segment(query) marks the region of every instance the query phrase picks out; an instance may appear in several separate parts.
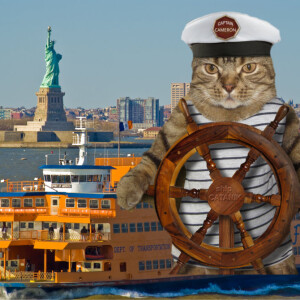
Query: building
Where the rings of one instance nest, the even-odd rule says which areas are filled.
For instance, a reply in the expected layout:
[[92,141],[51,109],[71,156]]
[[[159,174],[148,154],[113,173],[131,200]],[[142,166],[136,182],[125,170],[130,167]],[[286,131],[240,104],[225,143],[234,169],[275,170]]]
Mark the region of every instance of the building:
[[0,108],[0,120],[10,120],[11,118],[12,110],[10,109],[5,109],[1,107]]
[[17,120],[22,119],[23,115],[23,113],[21,112],[12,112],[11,114],[11,118]]
[[118,99],[117,100],[117,106],[119,113],[120,122],[124,122],[132,121],[134,129],[144,129],[148,128],[162,125],[160,119],[160,113],[159,100],[152,97],[145,99],[138,98],[134,99],[127,97],[123,97]]
[[156,138],[158,134],[161,129],[161,127],[150,127],[152,128],[147,128],[147,129],[143,131],[143,137],[145,138],[154,139]]
[[108,112],[108,117],[109,121],[117,122],[118,120],[118,111],[116,106],[112,107],[109,107]]
[[164,123],[170,118],[171,112],[171,104],[167,105],[164,105],[163,110],[163,123]]
[[190,83],[171,83],[171,113],[173,110],[177,105],[180,99],[187,95],[190,89]]

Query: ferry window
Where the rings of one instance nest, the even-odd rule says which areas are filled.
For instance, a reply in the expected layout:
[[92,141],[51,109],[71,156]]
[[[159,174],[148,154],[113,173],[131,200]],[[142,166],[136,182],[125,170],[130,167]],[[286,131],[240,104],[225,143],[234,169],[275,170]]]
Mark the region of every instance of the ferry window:
[[58,183],[58,176],[56,175],[51,175],[51,182],[54,183]]
[[12,207],[21,207],[21,199],[19,199],[13,198],[12,201]]
[[92,182],[93,180],[93,175],[87,175],[87,182]]
[[86,175],[79,175],[79,182],[86,182]]
[[50,182],[51,180],[51,176],[49,175],[44,175],[44,181]]
[[48,229],[49,227],[49,223],[47,222],[43,222],[42,227],[44,229]]
[[158,269],[158,260],[153,260],[153,269],[156,269],[154,270]]
[[128,233],[128,224],[127,223],[123,223],[122,225],[121,223],[121,227],[122,233]]
[[56,229],[57,229],[57,223],[52,223],[53,228]]
[[71,229],[72,228],[72,224],[70,223],[66,223],[65,226],[65,228]]
[[31,229],[35,228],[34,227],[34,223],[33,222],[29,222],[28,224],[28,228]]
[[75,207],[75,200],[71,198],[67,198],[66,201],[66,207]]
[[95,182],[100,182],[101,180],[101,175],[93,175],[92,178],[93,176],[92,181]]
[[101,265],[100,263],[94,263],[94,269],[100,269]]
[[160,269],[165,269],[165,259],[164,261],[163,259],[159,261],[160,265]]
[[145,202],[143,204],[143,208],[149,208],[149,204]]
[[151,270],[152,268],[152,261],[148,260],[146,262],[146,270]]
[[77,175],[71,175],[71,181],[74,182],[78,182],[79,180],[79,176]]
[[36,198],[35,201],[35,206],[38,207],[44,207],[44,198]]
[[136,232],[136,224],[134,223],[130,223],[130,232]]
[[151,231],[156,231],[157,227],[156,226],[156,222],[151,222]]
[[137,232],[143,232],[143,223],[137,223]]
[[150,226],[149,222],[145,222],[144,225],[144,230],[145,232],[149,232],[150,230]]
[[139,270],[141,271],[145,270],[145,262],[144,261],[140,261],[139,264]]
[[104,227],[103,228],[103,224],[98,224],[97,232],[98,231],[103,231]]
[[90,208],[94,209],[98,209],[99,207],[99,203],[98,199],[90,199],[89,204],[90,204]]
[[77,204],[78,208],[86,208],[87,207],[87,203],[86,199],[78,199],[78,203]]
[[120,265],[120,272],[126,272],[126,262],[121,262]]
[[113,224],[113,232],[116,233],[120,233],[120,225],[118,224]]
[[20,222],[20,228],[24,229],[25,227],[26,229],[26,222]]
[[70,183],[70,175],[60,175],[62,176],[58,176],[58,182],[61,183]]
[[163,229],[163,228],[160,223],[161,222],[157,222],[158,228],[157,230],[160,231],[164,230]]
[[[1,263],[1,267],[4,267],[4,261],[2,259]],[[8,266],[8,261],[6,261],[6,266]]]
[[139,202],[136,206],[137,210],[138,209],[142,208],[142,204],[140,203]]
[[101,200],[101,208],[104,209],[110,209],[111,208],[110,201],[111,200]]
[[91,263],[84,262],[84,267],[88,269],[92,268],[91,267]]
[[77,230],[80,228],[80,224],[78,223],[74,223],[74,229],[78,229]]
[[18,261],[11,261],[11,267],[18,267]]
[[166,259],[166,268],[171,268],[171,259]]
[[1,199],[1,207],[9,207],[9,199]]
[[24,207],[32,207],[33,205],[33,200],[30,198],[24,198]]
[[55,198],[50,199],[52,200],[52,206],[58,206],[58,200],[59,199]]

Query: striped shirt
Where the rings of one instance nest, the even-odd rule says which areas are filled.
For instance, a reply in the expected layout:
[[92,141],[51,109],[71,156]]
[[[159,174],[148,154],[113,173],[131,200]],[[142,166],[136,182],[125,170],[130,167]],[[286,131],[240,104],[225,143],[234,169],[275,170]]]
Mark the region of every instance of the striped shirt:
[[[235,172],[246,159],[249,149],[237,144],[221,143],[223,144],[214,144],[209,146],[212,158],[223,177],[232,177]],[[278,190],[274,174],[265,160],[260,156],[251,166],[242,184],[246,192],[252,192],[256,194],[266,195],[277,194]],[[271,222],[277,208],[265,202],[259,203],[244,204],[240,211],[247,231],[251,235],[254,240],[261,236],[266,230]],[[184,224],[192,234],[201,227],[210,209],[207,201],[201,201],[188,197],[184,197],[181,202],[179,214]],[[185,164],[186,172],[185,189],[208,189],[212,182],[207,167],[206,161],[197,153],[188,159]],[[276,114],[283,101],[276,98],[265,104],[261,111],[247,119],[239,121],[239,123],[250,125],[262,131],[270,122],[274,120]],[[264,266],[269,266],[280,262],[292,255],[292,249],[290,236],[288,236],[279,247],[263,260]],[[204,240],[205,243],[215,246],[219,246],[219,223],[217,219],[214,224],[208,230]],[[188,102],[189,111],[194,121],[199,125],[203,125],[212,122],[199,113],[192,103]],[[282,143],[286,119],[284,118],[280,123],[273,137],[281,146]],[[235,247],[242,247],[240,233],[235,226]],[[177,259],[180,254],[179,250],[173,247],[172,252],[174,258]],[[189,263],[200,266],[203,265],[191,259]]]

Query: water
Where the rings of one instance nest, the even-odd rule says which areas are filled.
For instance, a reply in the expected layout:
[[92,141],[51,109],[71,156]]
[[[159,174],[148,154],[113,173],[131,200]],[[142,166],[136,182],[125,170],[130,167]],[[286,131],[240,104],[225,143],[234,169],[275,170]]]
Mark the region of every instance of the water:
[[[45,155],[48,155],[48,164],[58,164],[59,154],[60,154],[61,159],[66,152],[68,159],[75,161],[75,158],[78,157],[78,149],[74,148],[67,149],[63,148],[62,149],[46,148],[0,148],[0,179],[10,179],[11,181],[32,180],[37,177],[41,179],[42,171],[39,167],[46,164]],[[94,157],[118,157],[118,149],[105,148],[88,148],[88,154],[87,158],[88,164],[94,164]],[[120,157],[125,157],[129,154],[133,154],[136,156],[140,156],[150,148],[140,148],[126,149],[120,148]]]

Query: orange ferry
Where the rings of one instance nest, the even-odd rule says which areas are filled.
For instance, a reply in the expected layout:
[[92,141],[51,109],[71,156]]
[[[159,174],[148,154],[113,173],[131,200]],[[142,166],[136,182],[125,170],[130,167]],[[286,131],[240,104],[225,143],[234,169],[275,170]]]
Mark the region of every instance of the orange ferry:
[[59,160],[59,165],[51,165],[47,163],[39,168],[43,170],[43,178],[33,181],[24,181],[20,182],[6,180],[6,187],[0,192],[0,274],[2,282],[15,282],[24,283],[26,287],[36,282],[57,285],[65,283],[73,283],[112,282],[157,279],[170,277],[169,272],[171,268],[171,240],[168,234],[163,230],[152,206],[146,203],[140,204],[134,209],[130,211],[122,209],[118,206],[115,191],[117,183],[122,176],[139,162],[141,158],[134,157],[118,158],[97,158],[95,165],[86,165],[86,147],[88,143],[87,138],[85,120],[80,117],[80,123],[76,129],[73,144],[79,146],[79,157],[74,164],[65,157]]

